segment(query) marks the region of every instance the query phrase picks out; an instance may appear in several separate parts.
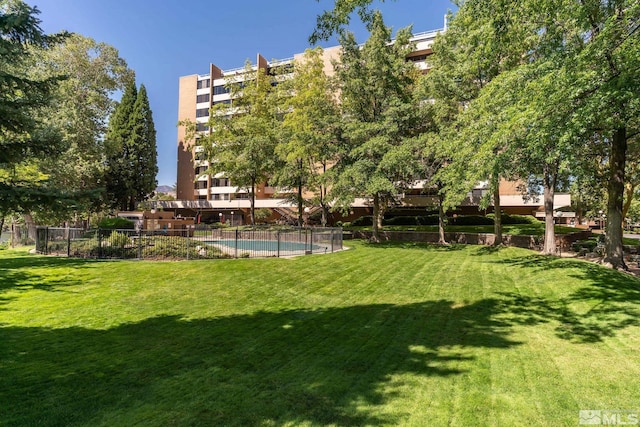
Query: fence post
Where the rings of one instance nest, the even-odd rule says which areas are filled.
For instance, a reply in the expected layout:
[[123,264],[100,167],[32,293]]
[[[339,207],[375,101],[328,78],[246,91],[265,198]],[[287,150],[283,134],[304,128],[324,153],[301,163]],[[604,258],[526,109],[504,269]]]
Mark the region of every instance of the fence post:
[[71,233],[70,228],[67,227],[67,257],[70,257],[71,253],[71,247],[70,249],[71,243]]
[[235,248],[234,252],[235,254],[235,258],[238,258],[238,228],[236,228],[235,231]]
[[98,239],[98,257],[100,260],[103,256],[102,245],[102,236],[101,229],[99,228],[97,229]]
[[140,229],[138,229],[138,249],[138,259],[141,260],[142,258],[142,230]]
[[186,259],[189,260],[190,258],[189,253],[190,243],[189,230],[187,227],[186,232]]
[[334,251],[334,230],[331,230],[330,235],[331,253],[335,252]]
[[49,248],[48,250],[49,244],[49,227],[46,227],[45,230],[45,254],[49,255]]

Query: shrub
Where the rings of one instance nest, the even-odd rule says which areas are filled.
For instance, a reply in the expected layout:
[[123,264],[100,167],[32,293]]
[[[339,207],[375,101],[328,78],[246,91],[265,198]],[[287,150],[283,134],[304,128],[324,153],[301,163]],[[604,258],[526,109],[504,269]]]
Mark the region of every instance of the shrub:
[[156,259],[160,258],[179,259],[223,258],[228,257],[215,247],[201,244],[201,242],[195,241],[184,237],[174,236],[153,236],[143,240],[142,258],[147,259]]
[[104,229],[134,229],[135,226],[134,222],[125,218],[117,217],[112,218],[108,218],[104,219],[98,223],[98,227]]
[[264,222],[273,215],[273,213],[271,209],[265,208],[260,208],[262,209],[257,209],[254,211],[255,221],[258,222]]
[[372,226],[373,224],[373,218],[371,215],[367,215],[356,219],[355,220],[351,222],[351,226]]
[[593,252],[597,245],[597,241],[592,239],[590,240],[585,240],[577,241],[572,244],[572,248],[574,252],[580,252],[581,249],[586,249],[590,252]]
[[386,225],[417,225],[415,226],[424,225],[438,225],[438,215],[427,215],[425,216],[398,216],[387,219],[383,222]]
[[112,247],[123,248],[132,245],[132,240],[125,234],[121,232],[117,231],[113,231],[108,239],[109,244],[108,245]]
[[449,219],[449,224],[452,225],[494,225],[494,219],[486,216],[476,215],[467,215],[465,216],[459,216]]
[[71,243],[70,254],[75,257],[97,257],[99,254],[99,250],[98,243],[97,239],[90,239],[86,240],[72,240]]
[[385,219],[383,220],[383,224],[388,225],[419,225],[418,219],[417,218],[419,217],[411,216],[398,216],[393,218]]
[[[539,222],[539,220],[532,216],[528,215],[511,215],[502,213],[501,217],[501,221],[503,225],[526,224],[535,224]],[[486,216],[494,220],[495,216],[496,215],[492,213]]]

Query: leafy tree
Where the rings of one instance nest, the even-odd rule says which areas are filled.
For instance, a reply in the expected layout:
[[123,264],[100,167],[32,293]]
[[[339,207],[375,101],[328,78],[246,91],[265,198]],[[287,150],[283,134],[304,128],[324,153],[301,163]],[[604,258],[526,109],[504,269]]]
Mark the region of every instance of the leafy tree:
[[569,3],[550,1],[540,10],[540,2],[530,2],[528,18],[535,26],[530,33],[534,43],[528,51],[527,62],[500,76],[495,85],[486,88],[485,95],[488,103],[498,107],[502,116],[483,115],[499,122],[495,135],[509,135],[512,139],[510,157],[518,161],[518,167],[523,175],[539,164],[543,169],[542,179],[547,219],[545,238],[545,253],[553,253],[553,191],[560,176],[574,171],[580,163],[575,161],[574,154],[591,150],[594,144],[602,150],[602,156],[608,163],[607,191],[608,195],[606,253],[604,262],[614,267],[624,267],[622,247],[622,221],[625,162],[628,156],[627,145],[637,133],[637,94],[640,87],[638,79],[633,77],[637,71],[640,53],[637,37],[632,37],[638,28],[639,8],[636,2],[625,1]]
[[64,42],[49,49],[36,49],[33,55],[37,57],[36,70],[46,76],[64,72],[65,78],[58,86],[54,94],[55,105],[47,109],[45,120],[59,128],[68,147],[59,158],[46,158],[42,166],[50,181],[56,185],[91,197],[84,201],[85,209],[97,208],[103,197],[106,150],[104,135],[107,129],[107,121],[115,106],[115,101],[111,98],[115,91],[124,89],[126,82],[133,80],[133,73],[114,47],[77,34],[71,34]]
[[311,50],[307,50],[303,58],[295,63],[293,76],[278,85],[279,91],[282,95],[284,116],[281,129],[283,133],[275,150],[282,160],[283,166],[275,173],[275,182],[281,186],[298,188],[295,197],[298,208],[298,224],[303,225],[303,212],[305,201],[303,194],[304,190],[312,192],[314,196],[310,203],[320,205],[322,209],[322,226],[326,225],[329,209],[327,198],[327,171],[335,157],[337,152],[337,144],[340,137],[340,119],[335,94],[330,80],[324,72],[321,47]]
[[587,136],[600,135],[608,160],[607,207],[607,230],[605,242],[605,263],[615,268],[625,268],[622,245],[623,204],[626,162],[630,155],[629,146],[637,144],[640,131],[640,104],[638,96],[640,92],[640,80],[636,77],[640,66],[640,4],[633,0],[610,0],[601,2],[582,2],[577,13],[582,20],[584,47],[571,61],[576,75],[573,99],[576,108],[573,120],[574,127]]
[[157,161],[156,134],[151,111],[144,85],[138,91],[134,82],[129,82],[126,87],[121,100],[109,122],[106,140],[108,151],[106,179],[108,197],[114,206],[122,210],[134,210],[139,202],[146,200],[156,187]]
[[[45,35],[39,27],[38,10],[18,0],[0,0],[0,222],[9,212],[23,212],[43,204],[54,204],[65,199],[64,193],[48,185],[46,178],[35,172],[33,162],[40,158],[54,156],[60,153],[64,148],[61,136],[57,129],[43,121],[44,112],[61,77],[57,75],[41,78],[31,76],[30,69],[33,59],[30,47],[50,48],[64,39],[67,34]],[[33,174],[26,173],[32,168]]]
[[416,114],[419,101],[415,95],[419,72],[416,67],[405,59],[412,49],[409,41],[411,34],[408,28],[398,31],[395,42],[391,44],[391,31],[384,24],[381,14],[377,11],[373,17],[370,37],[361,48],[351,33],[341,36],[343,51],[340,63],[336,65],[344,122],[345,149],[334,168],[336,175],[331,192],[339,207],[348,208],[356,197],[363,197],[371,201],[373,208],[373,241],[379,240],[379,230],[385,210],[390,204],[394,203],[399,192],[415,181],[417,172],[415,147],[411,138],[415,136],[415,126],[419,119]]
[[[316,27],[308,40],[313,44],[317,43],[320,40],[326,40],[334,34],[343,32],[345,27],[350,23],[351,15],[355,11],[361,20],[369,25],[370,31],[374,13],[369,7],[373,0],[335,0],[333,9],[322,13],[317,19]],[[379,1],[384,2],[384,0]]]
[[274,78],[261,68],[254,69],[248,61],[240,78],[231,77],[227,83],[233,103],[231,110],[227,105],[219,104],[211,109],[208,126],[213,130],[209,135],[201,137],[198,142],[211,165],[206,173],[212,173],[212,167],[216,168],[215,172],[223,172],[235,185],[248,190],[251,209],[250,213],[251,223],[255,225],[255,196],[257,184],[267,181],[273,173],[276,161],[275,151],[280,117],[277,107],[278,103],[274,101]]

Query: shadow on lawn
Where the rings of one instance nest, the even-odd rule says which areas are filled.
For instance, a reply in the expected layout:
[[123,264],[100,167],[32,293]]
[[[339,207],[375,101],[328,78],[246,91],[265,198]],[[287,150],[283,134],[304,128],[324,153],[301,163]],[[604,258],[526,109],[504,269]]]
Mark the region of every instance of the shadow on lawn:
[[0,425],[57,425],[106,423],[168,425],[209,425],[322,424],[357,425],[398,424],[407,413],[381,415],[374,410],[399,394],[405,378],[393,376],[408,373],[414,376],[449,376],[459,374],[471,368],[473,359],[465,348],[508,348],[520,344],[508,338],[510,323],[494,319],[498,301],[486,299],[463,307],[443,300],[406,305],[369,305],[340,308],[267,312],[212,319],[188,320],[173,316],[163,316],[102,331],[78,328],[58,329],[11,327],[0,328],[3,345],[0,349]]
[[34,289],[48,291],[53,291],[57,292],[62,291],[67,287],[80,284],[80,281],[72,279],[67,275],[58,275],[57,277],[51,274],[41,275],[33,271],[33,268],[71,268],[76,269],[87,266],[96,261],[67,258],[42,256],[36,256],[27,254],[21,255],[11,254],[11,258],[0,258],[0,305],[8,302],[13,298],[2,295],[9,291],[22,290],[30,290]]
[[494,262],[536,270],[558,270],[558,281],[555,285],[561,290],[563,277],[574,277],[591,284],[582,287],[561,298],[533,297],[509,292],[501,294],[503,311],[511,315],[510,321],[520,324],[534,324],[556,322],[556,335],[563,339],[578,342],[599,342],[605,337],[614,336],[617,331],[627,327],[640,325],[640,279],[590,262],[539,255],[528,255]]
[[467,245],[454,243],[448,244],[442,244],[423,242],[399,241],[384,241],[376,243],[363,241],[365,246],[369,249],[402,249],[423,250],[433,252],[447,252],[464,250]]

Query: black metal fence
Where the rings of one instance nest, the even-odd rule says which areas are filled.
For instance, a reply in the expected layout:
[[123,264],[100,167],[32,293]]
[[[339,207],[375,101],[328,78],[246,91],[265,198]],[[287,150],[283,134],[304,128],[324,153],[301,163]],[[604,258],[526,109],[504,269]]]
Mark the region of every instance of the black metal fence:
[[66,228],[37,227],[36,249],[38,253],[73,257],[92,258],[175,260],[230,258],[281,257],[335,252],[342,249],[342,228],[334,228],[256,229],[225,229],[167,230],[89,230]]
[[5,225],[5,229],[0,233],[0,245],[4,245],[13,247],[18,246],[29,246],[34,244],[34,240],[33,233],[30,235],[28,227],[24,225],[8,224],[10,225]]

